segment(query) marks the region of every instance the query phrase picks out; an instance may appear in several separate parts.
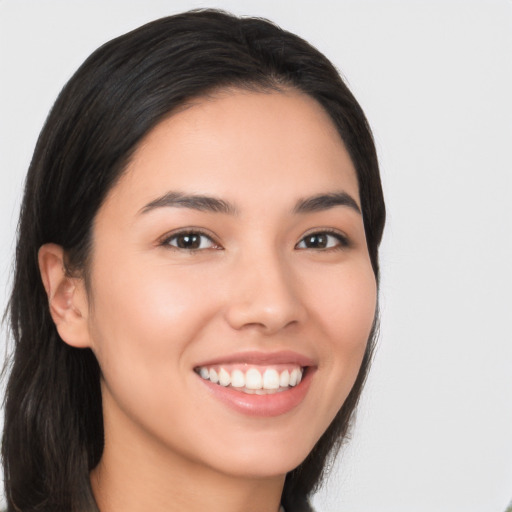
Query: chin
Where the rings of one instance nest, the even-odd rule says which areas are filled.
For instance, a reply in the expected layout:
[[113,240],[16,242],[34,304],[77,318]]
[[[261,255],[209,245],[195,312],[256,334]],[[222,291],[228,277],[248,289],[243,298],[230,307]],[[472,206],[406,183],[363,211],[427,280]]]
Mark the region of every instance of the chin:
[[289,439],[271,443],[253,443],[247,442],[245,446],[241,447],[230,446],[227,450],[227,457],[216,456],[215,466],[225,473],[250,478],[264,478],[282,476],[293,470],[303,462],[309,454],[315,444],[310,441],[306,442],[302,440],[291,437]]

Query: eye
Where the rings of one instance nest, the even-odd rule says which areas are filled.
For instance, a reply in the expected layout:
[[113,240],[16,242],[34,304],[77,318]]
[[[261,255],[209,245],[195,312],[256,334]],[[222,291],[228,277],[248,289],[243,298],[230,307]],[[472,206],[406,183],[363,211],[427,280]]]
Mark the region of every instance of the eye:
[[192,251],[210,249],[217,249],[221,247],[209,236],[204,233],[197,231],[184,231],[169,236],[162,240],[161,245],[168,246],[181,250],[187,250]]
[[317,232],[306,235],[296,246],[297,249],[315,249],[319,250],[340,249],[347,247],[349,244],[347,238],[341,234],[336,232],[322,231],[324,232]]

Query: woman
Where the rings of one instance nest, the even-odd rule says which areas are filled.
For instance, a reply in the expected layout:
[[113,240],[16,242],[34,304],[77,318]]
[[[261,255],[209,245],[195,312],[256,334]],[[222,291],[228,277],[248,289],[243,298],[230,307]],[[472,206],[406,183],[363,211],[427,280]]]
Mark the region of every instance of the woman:
[[215,11],[198,11],[160,19],[102,46],[84,63],[62,91],[41,133],[28,174],[19,227],[14,285],[9,308],[15,351],[6,397],[3,449],[8,510],[102,510],[277,510],[281,504],[287,511],[309,510],[308,497],[320,483],[325,465],[344,439],[370,364],[377,318],[378,253],[385,213],[374,144],[364,114],[327,59],[303,40],[261,19],[240,19]]

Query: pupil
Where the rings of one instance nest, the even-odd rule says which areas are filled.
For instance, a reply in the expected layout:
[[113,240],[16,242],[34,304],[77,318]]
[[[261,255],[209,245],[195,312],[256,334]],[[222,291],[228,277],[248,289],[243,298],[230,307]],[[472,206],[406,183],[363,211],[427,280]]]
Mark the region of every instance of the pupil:
[[314,235],[308,236],[306,242],[307,246],[311,248],[325,248],[327,243],[327,236],[324,234],[316,234]]
[[196,234],[187,234],[179,237],[177,241],[178,243],[177,242],[178,247],[186,249],[194,249],[199,248],[200,244],[200,236]]

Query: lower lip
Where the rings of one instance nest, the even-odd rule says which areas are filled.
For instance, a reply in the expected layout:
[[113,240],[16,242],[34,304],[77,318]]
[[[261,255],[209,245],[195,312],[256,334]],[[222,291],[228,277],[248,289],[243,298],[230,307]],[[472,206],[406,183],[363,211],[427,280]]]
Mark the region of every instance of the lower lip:
[[226,387],[219,385],[198,377],[211,393],[218,399],[229,407],[240,413],[251,416],[270,417],[282,415],[292,410],[300,404],[304,399],[308,391],[314,372],[314,368],[308,367],[301,382],[296,386],[283,391],[265,395],[249,394],[237,391],[230,387]]

